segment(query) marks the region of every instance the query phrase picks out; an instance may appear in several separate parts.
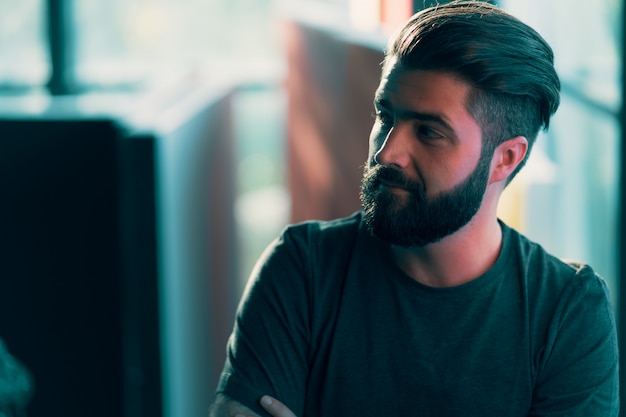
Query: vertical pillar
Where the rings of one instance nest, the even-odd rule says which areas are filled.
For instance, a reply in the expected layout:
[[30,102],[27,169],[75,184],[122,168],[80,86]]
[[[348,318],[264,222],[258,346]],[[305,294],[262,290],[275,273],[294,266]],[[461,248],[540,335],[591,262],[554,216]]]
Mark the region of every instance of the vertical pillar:
[[[625,74],[626,62],[626,40],[624,29],[622,25],[621,30],[621,93],[620,126],[621,137],[620,146],[620,161],[619,210],[618,215],[619,233],[617,234],[618,256],[617,262],[618,280],[616,287],[618,292],[617,313],[618,339],[620,347],[620,399],[623,405],[626,401],[626,379],[624,371],[626,367],[626,288],[623,284],[626,278],[626,209],[624,205],[624,199],[626,195],[626,146],[624,146],[624,141],[626,137],[626,113],[624,101],[626,98],[626,78]],[[622,3],[622,22],[626,21],[626,4]],[[620,416],[626,417],[626,407],[621,407]]]
[[47,26],[49,57],[51,70],[50,77],[47,84],[48,91],[53,95],[65,95],[75,93],[74,70],[73,5],[71,0],[47,0],[47,13],[46,20]]

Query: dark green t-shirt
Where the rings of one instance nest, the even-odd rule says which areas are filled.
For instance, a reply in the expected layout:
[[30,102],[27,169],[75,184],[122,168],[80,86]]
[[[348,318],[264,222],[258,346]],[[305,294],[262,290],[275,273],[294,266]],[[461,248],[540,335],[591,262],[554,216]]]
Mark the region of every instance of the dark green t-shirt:
[[469,417],[580,416],[618,416],[618,362],[615,324],[605,282],[587,266],[560,261],[503,223],[503,246],[497,262],[487,273],[464,285],[448,288],[432,288],[414,281],[393,263],[389,246],[367,234],[359,214],[331,222],[310,222],[288,228],[266,251],[254,271],[240,305],[218,391],[267,416],[257,404],[262,394],[269,394],[284,402],[298,417],[395,416]]

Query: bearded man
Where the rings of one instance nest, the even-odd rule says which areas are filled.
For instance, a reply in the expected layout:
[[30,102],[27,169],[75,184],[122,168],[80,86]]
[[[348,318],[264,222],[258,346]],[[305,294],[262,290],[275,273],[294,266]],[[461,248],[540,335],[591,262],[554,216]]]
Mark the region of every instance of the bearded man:
[[618,357],[615,324],[606,284],[587,264],[561,261],[498,219],[497,204],[504,189],[526,161],[540,129],[546,129],[559,103],[560,82],[553,66],[553,51],[535,30],[501,10],[484,2],[456,2],[420,11],[391,39],[374,101],[375,117],[361,191],[363,210],[350,217],[326,222],[314,221],[291,226],[266,250],[254,271],[240,305],[211,416],[250,416],[301,417],[425,415],[449,417],[618,416]]

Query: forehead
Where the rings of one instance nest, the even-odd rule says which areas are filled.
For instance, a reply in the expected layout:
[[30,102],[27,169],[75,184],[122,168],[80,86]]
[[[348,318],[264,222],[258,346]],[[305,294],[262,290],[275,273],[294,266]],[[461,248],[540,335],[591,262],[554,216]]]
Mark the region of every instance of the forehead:
[[380,83],[375,96],[375,102],[386,101],[393,105],[428,107],[446,108],[457,111],[466,109],[467,98],[472,86],[452,73],[438,70],[427,70],[407,68],[401,64],[394,58],[384,66]]

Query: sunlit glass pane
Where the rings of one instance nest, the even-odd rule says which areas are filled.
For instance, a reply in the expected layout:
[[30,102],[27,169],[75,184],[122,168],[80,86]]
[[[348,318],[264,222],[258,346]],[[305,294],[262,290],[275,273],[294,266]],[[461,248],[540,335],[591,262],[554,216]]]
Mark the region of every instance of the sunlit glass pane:
[[272,0],[245,1],[237,0],[83,0],[75,2],[77,62],[77,75],[84,84],[122,84],[142,82],[148,77],[192,68],[199,65],[227,66],[229,62],[245,59],[248,63],[246,70],[250,73],[258,62],[275,58],[278,53],[278,27],[273,11]]
[[620,78],[619,40],[621,36],[621,14],[621,0],[598,0],[593,2],[593,7],[583,7],[568,0],[556,0],[548,2],[537,0],[507,0],[502,2],[505,7],[540,31],[554,49],[556,66],[560,76],[568,82],[572,83],[590,98],[600,101],[617,110],[619,106],[621,89],[617,88]]
[[43,0],[0,0],[0,84],[6,89],[7,87],[34,86],[45,84],[49,73],[49,65],[45,47],[44,4]]

